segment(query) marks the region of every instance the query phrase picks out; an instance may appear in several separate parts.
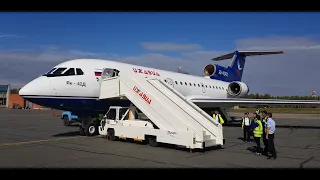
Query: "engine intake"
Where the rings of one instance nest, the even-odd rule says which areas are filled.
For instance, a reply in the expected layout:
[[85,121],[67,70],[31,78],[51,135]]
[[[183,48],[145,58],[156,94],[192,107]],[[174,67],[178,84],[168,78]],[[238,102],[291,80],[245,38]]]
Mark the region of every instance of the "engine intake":
[[228,94],[232,96],[241,97],[245,96],[249,91],[249,88],[245,83],[241,82],[233,82],[229,84],[228,89]]
[[206,65],[204,69],[204,74],[208,76],[213,76],[216,72],[216,68],[217,70],[216,65],[208,64],[210,65]]

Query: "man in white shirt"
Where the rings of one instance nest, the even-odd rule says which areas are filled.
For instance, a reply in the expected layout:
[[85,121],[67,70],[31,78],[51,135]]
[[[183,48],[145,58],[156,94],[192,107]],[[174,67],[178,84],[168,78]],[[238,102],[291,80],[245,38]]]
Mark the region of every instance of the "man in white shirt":
[[246,142],[249,142],[250,140],[250,133],[251,125],[251,121],[249,117],[249,113],[247,111],[245,114],[244,112],[244,117],[242,117],[242,127],[244,135],[244,139],[242,139]]
[[268,159],[271,159],[272,156],[275,160],[277,157],[277,155],[276,150],[274,144],[274,134],[276,130],[276,124],[274,120],[272,118],[272,113],[268,113],[267,116],[268,117],[266,125],[266,138],[268,141],[269,152],[273,155],[271,156],[269,156]]

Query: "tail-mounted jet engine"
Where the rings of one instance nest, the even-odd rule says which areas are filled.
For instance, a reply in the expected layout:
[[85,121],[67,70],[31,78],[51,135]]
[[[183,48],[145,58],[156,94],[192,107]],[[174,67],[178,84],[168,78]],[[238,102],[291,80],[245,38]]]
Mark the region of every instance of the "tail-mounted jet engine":
[[245,83],[241,82],[237,82],[239,81],[235,82],[231,82],[229,85],[227,90],[229,95],[235,97],[242,97],[248,94],[249,90],[249,88]]

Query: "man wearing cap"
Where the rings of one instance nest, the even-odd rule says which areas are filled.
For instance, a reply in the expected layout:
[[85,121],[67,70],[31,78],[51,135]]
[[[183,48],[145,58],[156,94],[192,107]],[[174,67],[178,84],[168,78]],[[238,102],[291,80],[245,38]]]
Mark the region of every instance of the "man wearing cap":
[[244,135],[244,139],[242,139],[246,142],[249,142],[250,140],[250,135],[251,125],[251,121],[249,117],[248,118],[249,113],[247,111],[245,114],[244,112],[244,117],[242,117],[242,127]]
[[268,139],[266,139],[266,129],[267,131],[266,126],[266,124],[268,119],[267,115],[267,111],[262,111],[262,119],[261,119],[263,127],[263,134],[262,138],[263,136],[262,140],[263,138],[264,148],[263,153],[264,155],[268,155]]

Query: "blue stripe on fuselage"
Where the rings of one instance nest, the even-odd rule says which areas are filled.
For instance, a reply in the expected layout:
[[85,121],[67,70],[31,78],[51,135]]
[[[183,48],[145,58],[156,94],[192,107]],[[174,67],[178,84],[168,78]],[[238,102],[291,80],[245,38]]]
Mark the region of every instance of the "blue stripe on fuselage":
[[98,100],[98,98],[90,98],[60,97],[38,97],[36,96],[32,97],[28,96],[30,97],[25,97],[25,99],[31,102],[45,107],[49,107],[53,109],[68,111],[70,111],[74,113],[74,114],[81,113],[105,112],[108,110],[109,106],[128,106],[130,105],[130,101],[126,100],[121,100],[115,99],[111,100],[105,99],[107,100]]

